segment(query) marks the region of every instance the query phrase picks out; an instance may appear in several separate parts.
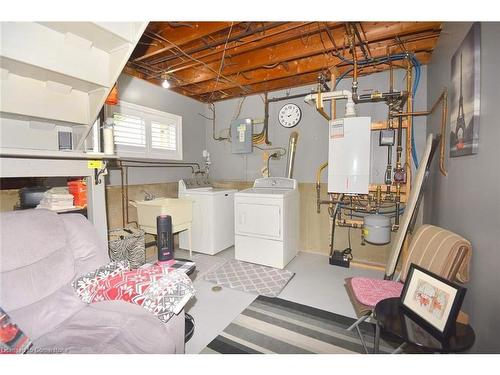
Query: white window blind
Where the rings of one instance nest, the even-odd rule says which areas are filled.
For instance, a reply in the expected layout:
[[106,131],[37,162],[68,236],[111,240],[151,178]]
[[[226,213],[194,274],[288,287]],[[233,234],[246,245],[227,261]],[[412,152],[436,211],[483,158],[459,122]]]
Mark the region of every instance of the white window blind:
[[155,149],[175,151],[177,148],[177,127],[175,124],[167,123],[163,123],[152,121],[151,124],[151,130],[152,148]]
[[176,160],[182,160],[182,117],[177,115],[130,103],[121,101],[117,106],[106,106],[106,116],[112,116],[114,120],[114,136],[117,154],[124,157]]
[[115,144],[125,146],[146,148],[146,130],[145,121],[141,117],[120,113],[113,113],[114,123],[114,134]]

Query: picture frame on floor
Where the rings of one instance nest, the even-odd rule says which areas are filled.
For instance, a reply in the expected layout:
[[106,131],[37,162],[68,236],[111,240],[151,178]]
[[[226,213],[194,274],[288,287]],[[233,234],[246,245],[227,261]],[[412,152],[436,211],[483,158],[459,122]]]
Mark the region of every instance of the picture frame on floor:
[[451,328],[455,326],[455,323],[466,293],[466,288],[445,279],[423,268],[412,263],[401,295],[401,305],[417,322],[439,337],[447,337],[451,332]]

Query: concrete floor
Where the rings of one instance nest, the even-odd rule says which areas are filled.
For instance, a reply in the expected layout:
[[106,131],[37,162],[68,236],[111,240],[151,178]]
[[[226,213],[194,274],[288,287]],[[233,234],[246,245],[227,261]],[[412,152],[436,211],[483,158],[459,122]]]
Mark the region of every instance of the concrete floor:
[[[284,299],[351,317],[356,316],[344,288],[344,281],[345,277],[360,276],[382,278],[383,273],[372,270],[352,267],[348,269],[329,265],[327,256],[310,253],[300,252],[297,257],[285,268],[296,273],[278,297]],[[257,295],[226,288],[219,291],[212,291],[213,284],[203,279],[204,274],[214,269],[226,259],[234,258],[234,248],[230,248],[214,256],[202,255],[193,253],[194,261],[198,257],[197,271],[193,278],[196,294],[186,307],[186,311],[195,318],[195,333],[186,346],[186,354],[197,354],[211,341],[255,299]],[[179,258],[189,258],[189,252],[182,250],[176,250],[175,256]]]

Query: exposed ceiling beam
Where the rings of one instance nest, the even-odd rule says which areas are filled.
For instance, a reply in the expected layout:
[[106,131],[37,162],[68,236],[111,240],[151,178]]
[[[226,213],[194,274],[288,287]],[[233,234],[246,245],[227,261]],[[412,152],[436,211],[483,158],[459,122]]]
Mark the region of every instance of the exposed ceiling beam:
[[[196,87],[193,85],[184,86],[199,95],[214,90],[225,90],[235,87],[234,81],[244,86],[262,81],[266,81],[329,68],[340,63],[341,60],[331,54],[320,54],[282,63],[270,68],[260,68],[242,73],[238,73],[229,77],[232,81],[219,80],[217,86],[213,80],[197,84]],[[405,42],[406,49],[417,52],[426,51],[431,51],[437,40],[437,36],[434,36],[414,42],[410,41]],[[385,45],[377,45],[373,44],[369,44],[373,58],[382,57],[386,55],[386,50]],[[392,51],[394,53],[402,52],[401,46],[395,46]]]
[[[267,92],[275,91],[317,83],[317,79],[320,74],[326,72],[322,69],[311,72],[308,72],[291,76],[245,86],[251,93],[245,95],[252,95]],[[213,102],[224,100],[240,96],[240,90],[236,88],[223,90],[224,94],[218,91],[216,91],[212,97]],[[383,71],[388,69],[388,66],[378,66],[364,67],[359,74],[360,76]],[[428,63],[431,56],[431,52],[421,52],[416,54],[418,59],[424,64]],[[203,102],[207,102],[212,93],[204,93],[206,94],[196,95],[195,99]],[[340,75],[347,70],[351,68],[351,66],[345,66],[337,68]],[[352,72],[346,76],[352,76]],[[182,89],[183,88],[177,88],[173,90]]]
[[[229,51],[235,47],[241,46],[251,42],[283,30],[287,30],[294,27],[293,23],[281,22],[264,22],[262,23],[256,23],[256,27],[247,27],[240,30],[233,29],[230,36],[226,31],[224,34],[220,33],[211,36],[210,41],[201,41],[199,40],[181,47],[185,52],[194,58],[201,59],[205,62],[213,61],[219,59],[224,50]],[[148,64],[153,65],[165,64],[168,69],[167,73],[171,73],[169,69],[183,65],[189,65],[193,61],[178,58],[178,56],[174,56],[170,54],[165,56],[160,56],[154,59],[147,61]],[[227,40],[227,47],[225,48]],[[212,57],[212,59],[207,58]]]
[[[320,74],[328,76],[330,68],[335,67],[341,72],[353,68],[351,64],[342,61],[341,57],[352,58],[346,33],[347,23],[341,22],[253,22],[151,22],[137,47],[124,72],[146,80],[159,86],[167,74],[172,90],[200,101],[214,101],[316,83]],[[356,54],[359,59],[374,58],[407,51],[414,52],[422,65],[428,62],[441,30],[441,22],[350,22],[351,29],[355,32]],[[375,66],[365,66],[357,72],[361,75],[389,69],[388,63]],[[393,66],[404,67],[404,62],[395,62]]]
[[[326,32],[322,31],[309,36],[305,40],[301,39],[297,39],[276,45],[272,47],[264,48],[234,56],[228,56],[222,73],[226,76],[255,69],[265,65],[272,65],[281,62],[297,59],[316,54],[321,53],[326,50],[330,50],[335,49]],[[397,27],[389,26],[382,26],[377,23],[371,23],[363,26],[369,42],[393,38],[397,35],[402,36],[428,30],[435,27],[435,23],[423,22],[409,22],[398,24]],[[207,81],[216,78],[216,74],[220,61],[207,64],[211,69],[205,66],[185,71],[177,72],[176,77],[185,85]],[[337,46],[342,46],[344,42],[345,36],[344,32],[339,30],[337,33],[334,29],[333,34]]]
[[[232,22],[190,22],[186,24],[192,25],[192,27],[185,26],[173,27],[169,26],[157,34],[164,36],[176,44],[181,46],[187,43],[201,38],[230,27]],[[174,46],[167,44],[159,46],[157,45],[151,45],[147,47],[145,51],[141,52],[140,56],[133,58],[134,61],[142,61],[153,57],[171,50]],[[185,32],[187,28],[189,32]]]
[[[264,33],[254,34],[247,37],[241,38],[227,45],[226,52],[228,55],[232,56],[270,46],[290,40],[298,38],[302,35],[313,32],[310,28],[313,22],[292,22],[272,28]],[[197,53],[192,53],[188,49],[186,52],[192,56],[207,63],[216,61],[220,61],[223,51],[223,45],[209,52]],[[171,74],[183,70],[193,68],[201,64],[193,61],[170,61],[170,66],[166,69],[166,73]]]

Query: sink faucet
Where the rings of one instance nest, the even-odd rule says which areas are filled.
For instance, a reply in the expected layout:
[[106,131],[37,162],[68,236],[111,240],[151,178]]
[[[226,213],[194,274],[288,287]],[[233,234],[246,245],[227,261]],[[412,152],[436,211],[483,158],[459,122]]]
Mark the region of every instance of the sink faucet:
[[145,190],[141,190],[141,192],[145,194],[145,200],[148,201],[154,200],[155,198],[154,194],[150,193]]

